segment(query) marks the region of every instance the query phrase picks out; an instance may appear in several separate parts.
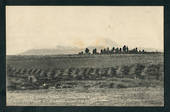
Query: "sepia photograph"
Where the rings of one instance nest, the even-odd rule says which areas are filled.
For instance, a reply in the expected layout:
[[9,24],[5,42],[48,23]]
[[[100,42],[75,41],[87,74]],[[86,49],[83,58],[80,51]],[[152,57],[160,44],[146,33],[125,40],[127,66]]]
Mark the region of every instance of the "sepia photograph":
[[123,106],[160,107],[164,106],[164,6],[6,6],[6,105],[9,106],[114,106]]

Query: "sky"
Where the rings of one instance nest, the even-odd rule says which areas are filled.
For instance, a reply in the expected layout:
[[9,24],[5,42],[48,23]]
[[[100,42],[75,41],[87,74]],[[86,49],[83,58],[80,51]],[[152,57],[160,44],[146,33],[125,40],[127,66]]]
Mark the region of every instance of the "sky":
[[6,6],[6,51],[9,55],[21,53],[28,50],[33,49],[55,48],[58,46],[69,46],[73,47],[84,48],[90,46],[95,46],[112,47],[112,42],[114,46],[118,45],[121,46],[126,45],[130,48],[138,47],[147,48],[153,48],[163,52],[164,46],[163,42],[164,38],[163,31],[164,33],[163,24],[163,6]]

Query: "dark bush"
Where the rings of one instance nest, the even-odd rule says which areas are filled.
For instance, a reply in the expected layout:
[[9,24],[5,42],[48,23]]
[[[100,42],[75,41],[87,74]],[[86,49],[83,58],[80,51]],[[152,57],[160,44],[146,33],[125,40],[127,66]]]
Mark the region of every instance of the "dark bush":
[[121,70],[121,66],[117,66],[115,67],[116,69],[116,76],[121,76],[122,74]]
[[33,74],[38,70],[35,68],[33,68],[30,73]]
[[32,83],[36,83],[38,81],[36,77],[32,75],[30,76],[28,76],[28,81]]
[[65,69],[62,75],[62,79],[64,80],[68,79],[69,75],[69,69],[67,69],[69,68]]
[[40,74],[41,73],[41,69],[37,69],[35,72],[35,74]]
[[115,84],[114,83],[110,83],[109,86],[109,88],[114,88],[115,86]]
[[12,67],[12,71],[15,72],[16,72],[16,68],[14,67]]
[[159,74],[159,67],[160,69],[159,65],[150,65],[147,70],[148,75],[153,76],[158,76]]
[[129,75],[129,71],[130,67],[128,66],[123,66],[121,69],[122,75]]
[[54,72],[52,71],[48,71],[46,75],[48,79],[52,79],[54,76]]
[[141,74],[145,67],[145,66],[141,64],[137,64],[135,67],[135,72],[136,76],[142,78]]
[[24,75],[26,73],[26,69],[24,68],[23,67],[20,71],[20,74]]
[[60,70],[55,70],[54,73],[54,78],[55,78],[59,77],[60,73]]
[[119,77],[124,77],[128,75],[129,75],[129,73],[130,67],[125,65],[126,66],[122,66],[116,67],[116,75]]
[[76,74],[77,74],[75,78],[78,80],[80,80],[84,79],[84,74],[83,76],[85,69],[86,68],[79,68],[78,70],[77,68]]
[[74,68],[71,73],[71,75],[75,80],[77,76],[79,72],[80,72],[78,68]]
[[61,83],[56,83],[55,86],[55,88],[61,88]]
[[13,73],[19,74],[21,70],[20,68],[17,68],[15,72]]
[[40,78],[42,78],[46,77],[46,73],[43,71],[42,70],[39,74]]
[[117,84],[116,87],[119,88],[127,88],[127,85],[123,84],[119,83],[121,84]]
[[106,70],[108,69],[105,68],[100,68],[98,72],[99,76],[99,77],[106,76],[107,72]]
[[142,78],[142,75],[141,74],[145,67],[145,65],[140,64],[136,64],[131,66],[130,67],[129,73],[130,77],[134,78],[138,78],[136,77],[141,78]]
[[31,68],[27,68],[26,71],[27,74],[30,74],[32,69]]
[[107,69],[107,76],[112,77],[116,75],[116,69],[113,67],[111,67]]
[[149,65],[145,68],[141,74],[141,75],[147,77],[145,78],[153,79],[154,78],[155,79],[159,79],[162,74],[161,70],[162,72],[161,67],[161,65],[157,64],[151,64]]

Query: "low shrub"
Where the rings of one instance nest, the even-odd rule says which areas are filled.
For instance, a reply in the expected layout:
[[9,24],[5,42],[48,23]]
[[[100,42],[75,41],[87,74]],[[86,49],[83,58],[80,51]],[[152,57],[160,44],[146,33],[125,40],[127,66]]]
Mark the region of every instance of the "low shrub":
[[36,75],[37,73],[37,75],[41,73],[41,69],[37,69],[35,72]]
[[114,88],[115,86],[115,84],[114,83],[110,83],[109,86],[109,88]]
[[54,73],[54,77],[53,75],[54,79],[58,78],[60,74],[60,70],[55,70]]
[[21,68],[17,68],[14,73],[17,74],[19,74],[21,70]]
[[160,65],[158,64],[151,64],[149,65],[142,71],[141,76],[145,76],[145,78],[153,79],[157,79],[158,80],[163,73],[160,68]]
[[[20,88],[24,88],[24,86],[27,86],[31,88],[35,86],[35,88],[42,86],[43,83],[48,84],[51,86],[55,86],[56,81],[75,80],[108,80],[115,79],[114,77],[118,77],[116,79],[121,79],[120,83],[122,84],[117,83],[113,82],[100,85],[100,87],[107,87],[111,88],[115,87],[120,88],[124,88],[128,86],[132,86],[136,84],[139,84],[138,79],[133,81],[137,81],[133,84],[131,85],[127,85],[132,83],[130,82],[124,82],[123,83],[122,78],[126,79],[134,80],[132,78],[142,78],[146,79],[147,78],[152,79],[163,80],[164,78],[164,70],[163,63],[159,64],[151,64],[147,65],[143,64],[136,63],[138,64],[129,65],[125,65],[113,67],[103,68],[91,68],[87,67],[83,68],[68,68],[62,69],[58,68],[48,69],[43,70],[36,68],[17,68],[10,66],[10,68],[7,68],[7,76],[10,78],[9,83],[10,81],[13,85],[9,85],[14,88],[13,86],[14,85],[16,85],[16,88]],[[27,83],[27,85],[22,83],[25,82]]]
[[32,83],[36,83],[38,81],[36,77],[33,75],[29,76],[28,77],[28,81]]
[[32,74],[37,73],[35,72],[39,69],[37,68],[33,68],[31,72]]
[[116,76],[121,77],[122,73],[121,68],[121,66],[117,66],[115,67],[116,69]]
[[47,78],[50,79],[54,78],[54,72],[52,71],[48,71],[46,74]]
[[117,88],[127,88],[127,85],[123,84],[119,83],[121,84],[117,84],[116,87]]
[[30,74],[32,69],[31,68],[27,68],[26,71],[27,74]]
[[112,67],[109,67],[107,70],[107,76],[112,77],[116,75],[116,68]]
[[99,76],[100,77],[108,75],[107,74],[107,69],[105,68],[100,68],[98,72]]
[[116,71],[116,75],[119,77],[125,77],[129,75],[130,67],[125,65],[123,66],[121,66],[117,67]]
[[131,78],[143,78],[141,74],[145,67],[145,65],[139,64],[135,64],[131,66],[130,67],[129,74]]
[[47,77],[46,76],[46,75],[45,71],[41,71],[39,74],[39,78]]

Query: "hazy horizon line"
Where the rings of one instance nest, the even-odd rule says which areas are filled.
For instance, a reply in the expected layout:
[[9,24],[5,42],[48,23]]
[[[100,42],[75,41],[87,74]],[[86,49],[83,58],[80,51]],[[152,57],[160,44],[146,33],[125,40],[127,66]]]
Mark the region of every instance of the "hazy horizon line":
[[[112,47],[106,46],[107,47],[99,46],[90,46],[82,48],[81,48],[74,46],[64,46],[58,45],[58,46],[51,48],[35,48],[29,49],[19,53],[7,53],[6,51],[6,55],[22,55],[27,52],[33,50],[31,51],[36,50],[58,50],[56,49],[65,50],[70,50],[70,49],[74,50],[72,49],[76,50],[74,49],[82,51],[83,49],[83,51],[87,48],[91,50],[95,48],[98,50],[96,51],[100,51],[100,50],[105,48],[106,49],[107,48],[112,49],[113,47],[117,48],[122,48],[123,46],[122,47],[116,46],[118,47],[114,46]],[[141,47],[135,47],[133,48],[129,47],[129,50],[131,50],[135,48],[138,48],[138,50],[145,50],[147,52],[159,52],[163,53],[164,51],[164,49],[149,48]],[[71,55],[74,54],[78,54],[78,52],[74,52],[76,53],[70,53]],[[70,54],[68,53],[61,53],[61,55]],[[58,55],[57,53],[56,55]],[[128,48],[128,45],[127,46]]]

